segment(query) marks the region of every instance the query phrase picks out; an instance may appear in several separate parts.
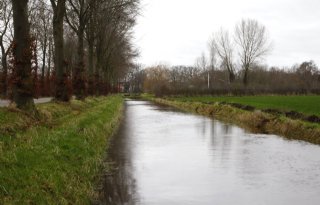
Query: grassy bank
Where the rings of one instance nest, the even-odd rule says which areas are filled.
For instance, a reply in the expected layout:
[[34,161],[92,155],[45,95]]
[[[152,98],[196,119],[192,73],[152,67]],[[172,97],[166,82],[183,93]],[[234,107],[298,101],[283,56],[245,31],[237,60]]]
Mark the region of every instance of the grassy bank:
[[73,101],[67,104],[53,103],[42,104],[38,106],[41,116],[41,120],[34,119],[26,114],[16,110],[4,108],[0,110],[0,204],[90,204],[90,200],[94,195],[94,184],[101,169],[110,137],[116,129],[121,115],[123,99],[119,96],[112,96],[108,97],[90,98],[85,101]]
[[237,108],[227,104],[221,103],[216,103],[208,104],[207,101],[198,102],[193,99],[189,101],[185,97],[183,100],[180,98],[175,99],[175,98],[166,99],[154,98],[147,97],[150,101],[150,99],[158,103],[164,104],[175,107],[182,110],[194,112],[228,122],[233,123],[250,130],[250,131],[259,133],[274,134],[280,135],[290,139],[302,140],[316,144],[320,144],[320,127],[319,123],[313,123],[307,122],[300,120],[291,119],[281,115],[276,115],[268,113],[262,112],[258,110],[249,111]]
[[252,106],[259,109],[277,109],[283,111],[295,111],[310,115],[316,115],[320,116],[320,96],[313,95],[315,96],[250,96],[236,97],[232,96],[228,97],[229,96],[221,97],[204,96],[184,97],[179,97],[169,98],[172,100],[183,102],[206,102],[204,103],[213,102],[218,102],[237,103]]

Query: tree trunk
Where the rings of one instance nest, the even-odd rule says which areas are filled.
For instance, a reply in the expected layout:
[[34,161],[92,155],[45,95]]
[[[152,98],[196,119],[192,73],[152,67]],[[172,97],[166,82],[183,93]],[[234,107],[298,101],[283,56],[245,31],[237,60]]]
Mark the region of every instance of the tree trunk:
[[229,82],[232,83],[234,82],[235,78],[235,74],[233,72],[229,71]]
[[65,11],[65,0],[58,0],[57,4],[54,8],[53,26],[54,46],[55,53],[54,58],[54,62],[56,74],[56,83],[55,96],[56,100],[61,101],[68,101],[70,100],[68,86],[67,84],[68,80],[68,76],[66,72],[66,64],[64,60],[64,39],[63,37],[64,31],[63,27]]
[[87,58],[89,58],[88,63],[89,63],[88,67],[89,75],[89,94],[92,95],[94,94],[94,48],[93,41],[91,38],[88,43],[89,44],[88,47],[88,53],[89,57]]
[[80,27],[78,33],[78,45],[77,52],[78,64],[75,72],[76,78],[74,79],[76,79],[74,91],[77,99],[81,100],[85,98],[86,94],[86,84],[85,73],[84,54],[84,28],[82,27]]
[[36,110],[33,99],[33,85],[31,71],[31,60],[32,56],[31,45],[30,31],[28,19],[28,0],[12,0],[13,15],[14,31],[14,44],[13,53],[15,61],[14,75],[13,94],[13,99],[16,104],[18,108],[32,113],[36,113]]
[[48,59],[47,63],[48,63],[47,67],[46,80],[46,94],[50,96],[54,95],[54,93],[53,93],[51,88],[53,87],[52,83],[51,74],[51,68],[52,50],[53,48],[52,41],[50,38],[48,48],[49,49],[48,52]]
[[248,74],[249,68],[246,67],[244,70],[244,74],[243,81],[244,86],[247,87],[248,83]]
[[97,96],[101,95],[101,94],[100,90],[103,85],[102,84],[102,76],[101,72],[102,68],[102,60],[101,49],[101,45],[97,44],[95,50],[96,56],[95,69],[94,86],[95,90],[94,91],[94,95]]
[[7,58],[7,54],[4,48],[3,44],[1,44],[1,50],[2,54],[1,61],[3,71],[2,75],[1,84],[0,86],[2,90],[1,89],[1,94],[5,97],[7,97],[7,75],[8,69]]
[[46,58],[47,44],[46,39],[43,46],[42,55],[42,61],[41,76],[41,95],[43,96],[47,94],[46,91],[45,86],[46,88],[45,83],[45,74]]
[[88,87],[89,95],[94,95],[95,93],[96,88],[95,85],[95,59],[95,51],[94,47],[95,43],[95,39],[96,31],[95,27],[96,19],[96,14],[99,3],[98,1],[93,1],[92,5],[91,3],[91,9],[90,16],[87,28],[88,46],[88,70],[89,78]]

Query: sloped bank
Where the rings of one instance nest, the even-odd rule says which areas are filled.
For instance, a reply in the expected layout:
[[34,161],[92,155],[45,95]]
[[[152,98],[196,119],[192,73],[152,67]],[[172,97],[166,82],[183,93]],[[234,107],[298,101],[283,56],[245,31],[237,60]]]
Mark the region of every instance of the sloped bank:
[[236,108],[230,105],[226,104],[216,103],[212,104],[208,104],[197,102],[181,102],[159,98],[147,98],[157,103],[158,103],[170,106],[186,111],[193,112],[211,117],[228,122],[233,123],[250,130],[250,131],[259,133],[272,134],[283,136],[289,139],[301,140],[316,144],[320,144],[320,125],[316,123],[309,123],[298,120],[291,119],[283,116],[279,116],[259,111],[248,111]]
[[95,198],[95,187],[99,177],[109,144],[110,138],[117,129],[122,115],[123,98],[119,96],[110,96],[106,97],[89,98],[84,101],[73,101],[69,103],[49,103],[37,106],[42,119],[35,119],[18,110],[11,110],[6,108],[0,109],[0,204],[91,204],[93,198]]

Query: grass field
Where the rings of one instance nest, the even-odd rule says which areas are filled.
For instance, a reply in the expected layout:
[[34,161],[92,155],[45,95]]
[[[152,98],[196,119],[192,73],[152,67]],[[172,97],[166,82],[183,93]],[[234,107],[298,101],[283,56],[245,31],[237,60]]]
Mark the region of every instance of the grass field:
[[102,162],[105,157],[110,136],[115,131],[121,115],[123,98],[119,96],[112,96],[108,97],[90,98],[85,101],[73,101],[67,104],[61,103],[49,103],[37,106],[41,116],[41,120],[34,119],[26,114],[14,109],[0,108],[0,204],[90,204],[90,201],[94,194],[94,184],[102,167]]
[[253,106],[259,109],[276,109],[284,111],[295,111],[310,115],[316,115],[320,116],[320,96],[254,96],[232,97],[224,97],[202,96],[195,97],[180,97],[168,98],[171,100],[186,102],[186,101],[197,102],[221,102],[236,103]]

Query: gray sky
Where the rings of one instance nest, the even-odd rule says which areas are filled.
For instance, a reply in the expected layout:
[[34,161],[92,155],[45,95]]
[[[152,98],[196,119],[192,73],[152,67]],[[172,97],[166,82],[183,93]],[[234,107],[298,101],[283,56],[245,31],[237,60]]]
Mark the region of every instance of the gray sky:
[[232,33],[237,22],[241,21],[242,18],[254,18],[267,27],[270,38],[273,43],[273,52],[262,61],[268,65],[289,66],[307,60],[313,60],[320,66],[320,0],[142,0],[142,14],[138,20],[138,24],[135,29],[135,42],[141,53],[140,62],[147,65],[163,62],[173,65],[193,65],[196,58],[200,56],[202,52],[207,50],[207,42],[212,33],[223,27],[227,29]]

